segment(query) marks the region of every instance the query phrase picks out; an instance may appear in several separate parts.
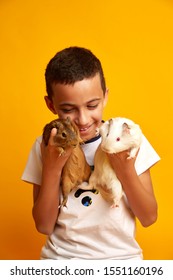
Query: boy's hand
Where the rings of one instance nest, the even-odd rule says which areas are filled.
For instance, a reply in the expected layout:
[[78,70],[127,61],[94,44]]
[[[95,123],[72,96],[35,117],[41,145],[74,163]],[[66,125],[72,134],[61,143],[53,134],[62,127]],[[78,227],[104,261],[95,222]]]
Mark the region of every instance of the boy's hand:
[[129,156],[129,152],[130,151],[126,150],[125,151],[114,154],[107,154],[108,157],[111,165],[115,172],[118,179],[121,181],[121,178],[124,176],[128,176],[130,175],[132,170],[134,171],[134,166],[136,158],[137,157],[132,158],[128,158]]
[[54,142],[54,136],[56,135],[57,131],[57,129],[56,128],[52,128],[50,136],[49,141],[47,146],[45,146],[44,142],[42,139],[41,147],[41,151],[43,163],[43,166],[48,166],[46,167],[51,169],[50,170],[53,168],[57,169],[57,167],[60,172],[71,154],[72,150],[72,148],[67,149],[65,153],[62,156],[60,153],[57,148],[55,143]]

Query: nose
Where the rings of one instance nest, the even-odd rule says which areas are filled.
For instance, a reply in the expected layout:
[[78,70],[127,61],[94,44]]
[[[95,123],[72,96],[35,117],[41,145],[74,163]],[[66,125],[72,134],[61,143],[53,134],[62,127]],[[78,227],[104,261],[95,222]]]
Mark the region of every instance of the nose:
[[89,117],[86,111],[84,110],[82,110],[78,112],[78,117],[77,115],[76,123],[81,126],[85,126],[89,121]]

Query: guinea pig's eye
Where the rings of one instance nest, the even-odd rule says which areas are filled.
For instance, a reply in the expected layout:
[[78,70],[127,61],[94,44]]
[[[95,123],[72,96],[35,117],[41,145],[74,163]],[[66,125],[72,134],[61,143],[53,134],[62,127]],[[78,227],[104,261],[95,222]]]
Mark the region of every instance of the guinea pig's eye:
[[66,137],[66,133],[64,131],[62,134],[63,139],[64,138]]
[[120,137],[118,137],[117,136],[116,141],[120,141]]

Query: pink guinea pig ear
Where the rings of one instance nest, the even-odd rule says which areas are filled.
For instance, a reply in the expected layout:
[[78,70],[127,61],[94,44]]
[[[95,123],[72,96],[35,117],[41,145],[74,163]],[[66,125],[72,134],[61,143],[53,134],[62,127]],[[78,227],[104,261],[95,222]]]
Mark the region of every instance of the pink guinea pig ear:
[[128,134],[130,134],[130,127],[127,123],[123,123],[123,133]]

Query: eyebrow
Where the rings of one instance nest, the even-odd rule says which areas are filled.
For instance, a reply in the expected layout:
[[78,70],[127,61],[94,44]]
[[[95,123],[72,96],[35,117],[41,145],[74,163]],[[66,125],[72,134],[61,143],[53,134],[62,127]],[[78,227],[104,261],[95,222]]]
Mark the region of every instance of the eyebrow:
[[67,102],[59,104],[60,107],[67,106],[75,106],[75,104],[71,103],[65,103]]
[[[76,104],[75,103],[61,102],[63,103],[59,104],[60,107],[67,106],[76,106]],[[86,103],[88,104],[96,101],[100,101],[102,99],[100,98],[97,98],[90,100]]]

